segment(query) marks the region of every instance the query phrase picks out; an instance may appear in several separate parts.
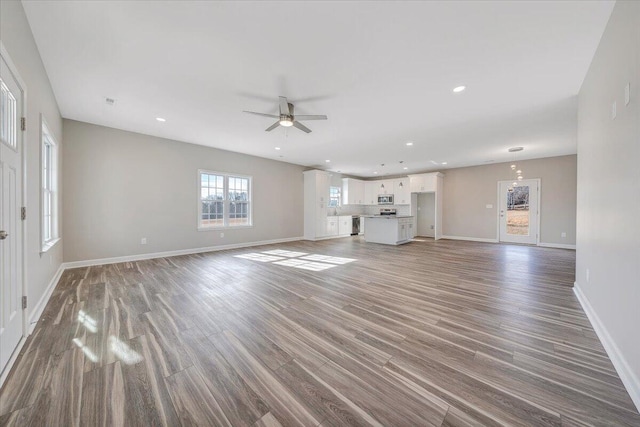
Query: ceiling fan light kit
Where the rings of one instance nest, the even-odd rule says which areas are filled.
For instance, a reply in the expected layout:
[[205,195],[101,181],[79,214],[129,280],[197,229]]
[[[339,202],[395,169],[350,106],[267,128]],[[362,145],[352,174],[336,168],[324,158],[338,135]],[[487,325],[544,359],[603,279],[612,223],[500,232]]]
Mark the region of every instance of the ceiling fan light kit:
[[279,119],[275,123],[266,129],[267,132],[271,131],[279,126],[288,127],[295,127],[307,133],[311,133],[311,130],[299,121],[314,120],[327,120],[327,115],[294,115],[294,105],[288,102],[287,97],[279,96],[279,115],[270,114],[248,111],[243,111],[246,113]]

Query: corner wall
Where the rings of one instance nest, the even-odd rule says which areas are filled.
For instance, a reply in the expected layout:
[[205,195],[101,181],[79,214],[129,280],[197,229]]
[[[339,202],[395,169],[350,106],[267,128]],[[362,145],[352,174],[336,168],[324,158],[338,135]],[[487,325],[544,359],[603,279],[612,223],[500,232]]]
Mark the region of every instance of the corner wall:
[[[66,191],[62,209],[65,227],[64,261],[69,262],[129,256],[277,240],[300,238],[303,234],[303,167],[282,162],[70,120],[64,119],[65,144],[63,181]],[[197,174],[199,169],[253,176],[253,227],[205,231],[197,231]],[[141,244],[142,237],[147,239],[146,246]]]
[[[27,198],[25,202],[27,209],[26,237],[27,253],[25,262],[27,279],[26,291],[29,301],[27,311],[27,322],[36,321],[48,298],[51,284],[60,268],[63,256],[63,239],[45,253],[41,254],[40,216],[40,114],[42,114],[59,145],[58,170],[62,171],[62,153],[64,149],[62,130],[62,118],[47,75],[25,14],[21,2],[13,0],[1,0],[0,5],[0,40],[7,51],[26,87],[26,117],[27,121],[26,142]],[[62,181],[60,177],[58,197],[58,206],[61,206],[62,190]],[[62,238],[64,229],[59,227]]]
[[[640,410],[640,177],[640,2],[619,0],[615,6],[579,94],[578,121],[578,177],[576,291],[610,357],[636,405]],[[630,82],[631,96],[629,104],[625,106],[624,87]],[[615,100],[617,115],[615,119],[611,118],[612,105]]]
[[[513,179],[514,175],[509,166],[510,162],[444,170],[443,223],[443,234],[447,236],[469,238],[495,241],[497,234],[497,217],[499,208],[497,190],[498,181]],[[540,244],[564,245],[573,246],[576,242],[576,155],[517,161],[518,166],[522,168],[526,179],[541,178],[540,220]],[[566,238],[561,237],[561,232],[566,232]],[[491,204],[492,208],[487,209],[486,204]]]

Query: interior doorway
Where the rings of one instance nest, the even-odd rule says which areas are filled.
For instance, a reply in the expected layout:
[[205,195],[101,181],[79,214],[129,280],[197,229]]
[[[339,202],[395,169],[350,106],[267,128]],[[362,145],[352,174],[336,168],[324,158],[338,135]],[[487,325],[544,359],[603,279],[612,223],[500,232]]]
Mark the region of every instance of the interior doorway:
[[0,370],[1,378],[6,374],[5,370],[23,335],[25,322],[22,306],[23,286],[22,278],[23,234],[21,215],[23,184],[23,134],[21,124],[24,108],[24,87],[20,83],[20,79],[15,75],[5,50],[3,47],[0,51]]
[[539,203],[540,179],[529,179],[515,182],[511,181],[499,181],[498,186],[499,214],[499,241],[504,242],[528,244],[539,244]]
[[425,237],[435,237],[435,226],[436,208],[435,193],[431,192],[432,193],[417,193],[417,235]]

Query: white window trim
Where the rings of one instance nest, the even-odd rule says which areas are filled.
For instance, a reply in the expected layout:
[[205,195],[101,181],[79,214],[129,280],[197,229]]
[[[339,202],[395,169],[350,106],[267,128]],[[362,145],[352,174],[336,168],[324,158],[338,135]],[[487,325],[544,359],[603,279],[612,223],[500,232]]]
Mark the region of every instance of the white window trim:
[[[248,229],[254,227],[253,222],[253,176],[226,172],[221,172],[203,169],[198,169],[197,174],[197,214],[196,223],[198,231],[212,231],[240,229]],[[224,226],[201,226],[202,211],[201,192],[201,174],[208,174],[224,176],[224,206],[223,210],[224,214]],[[228,219],[230,201],[228,199],[228,177],[234,177],[248,179],[249,181],[249,211],[249,225],[232,226],[228,225]]]
[[[61,239],[59,235],[59,208],[58,204],[59,184],[58,163],[59,149],[59,145],[55,137],[51,131],[42,113],[40,116],[41,121],[40,132],[40,181],[39,185],[40,189],[40,231],[41,249],[40,253],[44,253],[51,249]],[[52,238],[45,241],[44,230],[44,192],[43,183],[44,153],[45,135],[53,147],[51,154],[51,172],[53,177],[51,181],[52,189],[52,204],[51,208],[52,214]]]

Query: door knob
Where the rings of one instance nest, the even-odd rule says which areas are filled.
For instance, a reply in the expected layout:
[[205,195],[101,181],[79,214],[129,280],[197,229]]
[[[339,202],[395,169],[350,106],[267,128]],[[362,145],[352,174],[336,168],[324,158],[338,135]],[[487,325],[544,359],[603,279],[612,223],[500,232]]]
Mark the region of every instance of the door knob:
[[0,240],[2,240],[6,239],[9,235],[6,231],[2,230],[0,230]]

